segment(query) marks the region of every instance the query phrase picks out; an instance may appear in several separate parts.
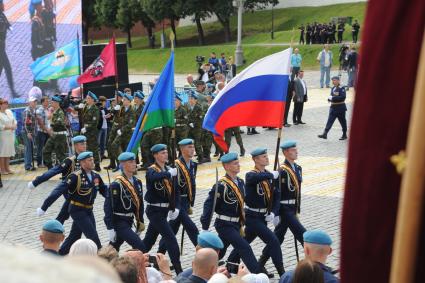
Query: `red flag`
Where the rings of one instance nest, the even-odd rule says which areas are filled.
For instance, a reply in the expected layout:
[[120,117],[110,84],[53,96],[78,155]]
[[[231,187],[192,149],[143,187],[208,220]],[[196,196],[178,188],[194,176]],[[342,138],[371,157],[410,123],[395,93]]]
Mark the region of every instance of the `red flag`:
[[116,56],[115,39],[114,37],[110,40],[109,44],[105,46],[101,53],[87,69],[78,78],[78,83],[80,84],[92,82],[104,79],[105,78],[117,75],[116,60]]
[[360,66],[351,130],[341,232],[341,283],[372,282],[389,282],[392,251],[401,177],[389,159],[405,149],[417,69],[425,21],[425,0],[412,0],[407,2],[403,0],[370,0],[368,4],[361,45]]

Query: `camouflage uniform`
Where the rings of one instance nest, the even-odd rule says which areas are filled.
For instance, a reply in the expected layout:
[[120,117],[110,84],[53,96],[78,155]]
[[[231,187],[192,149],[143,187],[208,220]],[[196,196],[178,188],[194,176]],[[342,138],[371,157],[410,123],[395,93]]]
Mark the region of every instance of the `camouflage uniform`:
[[[136,125],[143,110],[145,104],[142,101],[142,104],[140,106],[136,105],[133,106],[134,116],[135,114],[135,121],[134,125]],[[136,162],[139,163],[139,151],[138,149],[136,156]],[[142,154],[142,158],[143,162],[146,162],[146,160]]]
[[61,108],[59,108],[53,113],[51,121],[51,126],[53,133],[51,137],[47,141],[43,149],[44,162],[48,168],[52,168],[52,152],[55,152],[57,161],[60,162],[66,158],[66,154],[68,150],[67,148],[66,131],[66,127],[65,114]]
[[188,112],[186,107],[182,105],[179,108],[175,109],[175,131],[176,139],[177,143],[183,139],[187,138],[188,136],[189,129],[188,128]]
[[142,157],[145,158],[145,156],[148,163],[143,166],[146,167],[152,164],[153,162],[153,156],[150,149],[153,145],[157,144],[162,142],[162,127],[159,127],[152,129],[145,133],[143,136],[141,144],[142,153]]
[[241,156],[244,156],[245,152],[242,139],[240,132],[240,127],[234,127],[225,130],[225,141],[228,146],[229,150],[230,149],[232,134],[235,136],[236,141],[240,148]]
[[108,156],[110,160],[110,164],[107,168],[115,168],[116,161],[116,157],[113,158],[112,155],[113,150],[112,148],[112,144],[114,140],[117,135],[117,131],[120,127],[122,123],[122,114],[123,112],[122,101],[119,105],[121,106],[120,110],[111,110],[111,111],[113,115],[112,126],[109,135],[107,146]]
[[200,103],[198,102],[192,107],[191,105],[190,108],[188,118],[188,124],[192,123],[194,127],[190,127],[189,132],[189,137],[193,139],[195,143],[195,147],[196,153],[198,157],[198,161],[202,161],[204,155],[203,154],[201,141],[202,131],[202,124],[204,116],[204,112],[202,107]]
[[117,133],[112,143],[111,152],[111,158],[115,159],[124,151],[125,151],[133,133],[133,131],[136,122],[135,117],[135,113],[133,107],[129,106],[127,110],[123,106],[122,117],[122,125],[120,129],[121,135]]
[[95,104],[90,106],[86,105],[82,112],[82,119],[83,127],[86,130],[84,134],[87,139],[86,144],[87,142],[87,150],[93,152],[93,157],[98,171],[99,169],[98,167],[100,162],[99,155],[98,133],[99,131],[98,124],[100,117],[99,110]]

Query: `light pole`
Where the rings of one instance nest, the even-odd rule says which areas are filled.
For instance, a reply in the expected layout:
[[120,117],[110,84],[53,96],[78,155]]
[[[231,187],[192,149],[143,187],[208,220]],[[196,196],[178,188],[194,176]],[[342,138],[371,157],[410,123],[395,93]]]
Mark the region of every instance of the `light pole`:
[[242,16],[244,0],[235,0],[234,2],[233,0],[233,5],[238,8],[238,25],[237,38],[237,42],[235,54],[235,62],[236,66],[240,66],[243,65],[244,58],[243,56],[243,52],[241,43],[242,33]]
[[274,4],[272,4],[271,13],[271,39],[274,40]]

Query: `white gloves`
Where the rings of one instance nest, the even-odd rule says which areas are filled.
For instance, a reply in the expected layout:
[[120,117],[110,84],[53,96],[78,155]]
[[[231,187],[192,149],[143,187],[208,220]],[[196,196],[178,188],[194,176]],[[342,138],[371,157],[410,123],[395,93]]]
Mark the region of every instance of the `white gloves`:
[[32,190],[36,188],[35,187],[32,182],[33,181],[30,181],[27,186],[28,188],[28,189]]
[[80,103],[78,106],[79,109],[83,109],[85,105],[83,104],[85,103]]
[[108,231],[108,235],[110,242],[115,242],[116,240],[116,231],[112,229],[110,230],[106,230]]
[[177,175],[177,169],[175,168],[169,168],[168,171],[171,175],[173,177]]
[[122,134],[121,130],[119,129],[118,128],[117,133],[120,137]]
[[82,133],[80,134],[85,134],[86,132],[86,128],[82,128],[80,132]]
[[280,223],[280,216],[276,216],[274,217],[272,222],[275,227]]
[[176,208],[174,211],[169,211],[168,213],[168,217],[166,217],[170,220],[174,220],[178,217],[179,213],[179,209]]
[[189,123],[189,126],[192,128],[194,128],[194,124],[193,123]]
[[116,105],[114,108],[114,110],[119,111],[120,109],[120,105]]
[[271,172],[273,175],[273,179],[278,179],[279,175],[279,172],[277,171],[273,171]]
[[270,212],[270,214],[265,215],[265,220],[266,222],[270,222],[274,220],[275,216],[276,215],[272,212]]
[[40,208],[37,208],[36,213],[38,217],[39,215],[39,217],[44,215],[45,213],[45,211]]
[[328,101],[332,101],[332,97],[334,96],[331,95],[328,97]]

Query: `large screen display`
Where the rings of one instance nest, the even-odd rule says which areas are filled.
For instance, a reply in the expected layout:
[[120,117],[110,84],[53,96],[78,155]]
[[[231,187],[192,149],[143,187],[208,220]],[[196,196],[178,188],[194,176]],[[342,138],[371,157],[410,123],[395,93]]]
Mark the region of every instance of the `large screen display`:
[[69,91],[71,78],[64,78],[42,82],[34,81],[30,66],[36,59],[52,52],[76,39],[78,35],[81,40],[82,33],[81,24],[82,20],[81,5],[81,0],[0,0],[0,97],[8,99],[12,103],[22,103],[28,99],[28,93],[33,86],[41,87],[44,95],[50,96],[56,93]]

